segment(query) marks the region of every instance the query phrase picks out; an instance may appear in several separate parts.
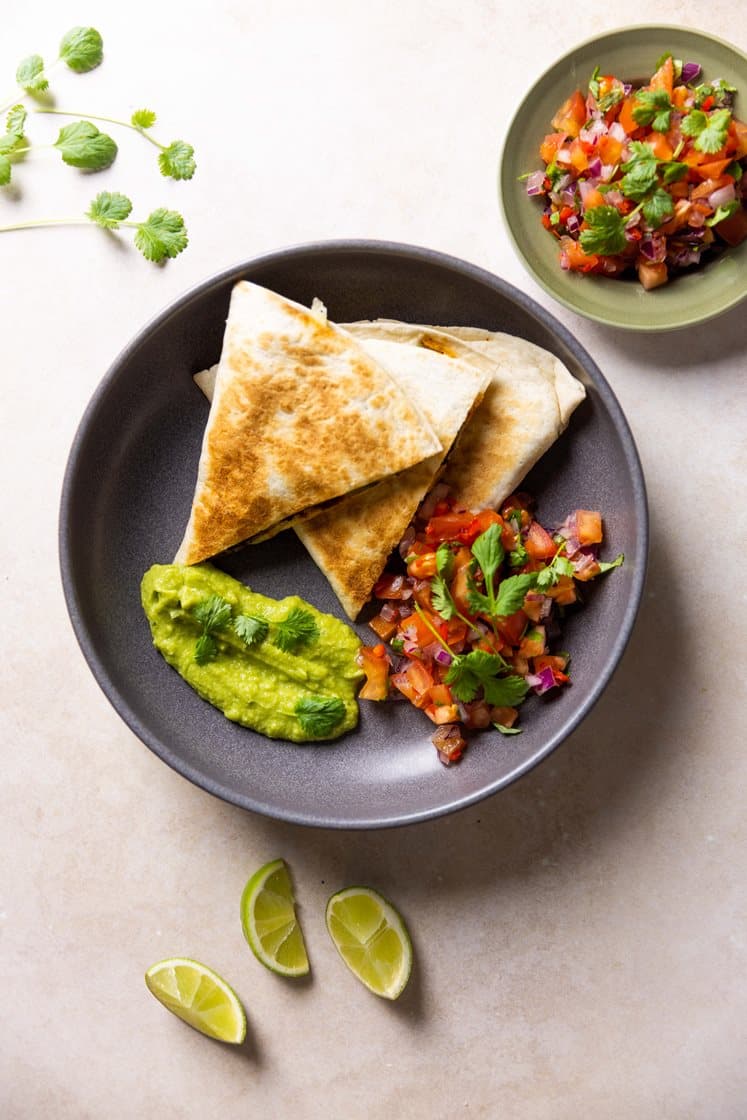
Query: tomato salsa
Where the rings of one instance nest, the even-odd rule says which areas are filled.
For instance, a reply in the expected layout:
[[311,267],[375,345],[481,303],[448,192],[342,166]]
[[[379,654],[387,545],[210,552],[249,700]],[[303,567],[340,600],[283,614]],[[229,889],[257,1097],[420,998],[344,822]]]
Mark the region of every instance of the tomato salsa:
[[658,62],[649,83],[637,88],[612,75],[592,74],[587,91],[576,90],[559,108],[538,150],[545,167],[525,176],[527,194],[543,199],[542,224],[560,243],[560,265],[567,270],[618,277],[635,271],[645,290],[665,284],[672,275],[697,265],[723,248],[741,243],[747,236],[747,125],[732,114],[735,88],[721,79],[704,83],[699,64],[679,61],[667,53]]
[[609,563],[598,559],[604,533],[600,512],[577,509],[553,532],[536,520],[532,498],[522,493],[510,496],[499,511],[487,509],[476,512],[460,508],[440,485],[423,505],[399,546],[400,570],[386,570],[374,588],[377,612],[369,623],[380,642],[361,649],[358,660],[367,677],[358,698],[379,701],[392,697],[406,698],[438,727],[432,741],[445,765],[458,761],[466,747],[466,731],[493,728],[505,735],[518,734],[518,708],[530,692],[540,695],[568,686],[570,654],[550,649],[559,633],[558,618],[579,599],[578,585],[622,563],[622,554]]

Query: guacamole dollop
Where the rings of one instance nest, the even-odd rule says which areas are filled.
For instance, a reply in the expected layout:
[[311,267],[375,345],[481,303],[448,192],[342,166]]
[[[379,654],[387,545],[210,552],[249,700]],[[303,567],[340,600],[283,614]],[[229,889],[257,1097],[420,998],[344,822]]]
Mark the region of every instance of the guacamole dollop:
[[155,647],[201,697],[221,710],[227,718],[271,737],[303,742],[336,738],[356,726],[358,720],[357,689],[363,674],[355,659],[361,643],[350,627],[293,595],[278,601],[254,592],[238,581],[208,564],[191,565],[153,565],[144,575],[141,585],[142,604],[149,622]]

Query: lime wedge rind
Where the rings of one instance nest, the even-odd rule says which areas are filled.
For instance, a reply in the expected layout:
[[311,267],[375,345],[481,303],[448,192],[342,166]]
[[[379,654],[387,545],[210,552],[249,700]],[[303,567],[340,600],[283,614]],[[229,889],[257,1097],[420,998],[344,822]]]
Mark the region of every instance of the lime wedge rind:
[[328,901],[325,915],[328,932],[339,954],[352,973],[375,995],[392,1000],[397,999],[404,989],[410,977],[412,966],[412,943],[405,923],[393,904],[372,888],[360,886],[351,886],[333,894]]
[[236,1045],[243,1043],[247,1028],[246,1015],[241,1001],[231,986],[210,968],[190,958],[167,958],[152,965],[145,974],[145,983],[152,995],[167,1009],[196,1030],[216,1040]]
[[309,963],[302,932],[296,916],[293,891],[287,866],[281,858],[266,864],[251,876],[244,889],[241,900],[241,919],[244,936],[257,959],[270,970],[283,976],[296,977],[308,975]]

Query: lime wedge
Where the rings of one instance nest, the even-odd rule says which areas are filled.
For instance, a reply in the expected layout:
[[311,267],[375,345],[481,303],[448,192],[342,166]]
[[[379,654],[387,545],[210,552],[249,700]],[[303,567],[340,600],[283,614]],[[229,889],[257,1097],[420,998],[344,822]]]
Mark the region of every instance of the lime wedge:
[[374,994],[389,999],[396,999],[404,989],[409,979],[412,966],[412,944],[403,920],[392,904],[371,888],[354,886],[342,890],[331,896],[326,906],[326,922],[329,933],[342,958],[357,978]]
[[302,932],[296,918],[293,891],[288,868],[281,858],[266,864],[251,876],[244,889],[241,901],[241,918],[244,935],[258,960],[272,971],[287,976],[301,976],[309,973],[309,964]]
[[232,1044],[242,1044],[246,1035],[246,1017],[242,1004],[233,989],[216,973],[201,963],[187,958],[170,958],[156,963],[146,971],[145,980],[148,989],[164,1006],[195,1029],[212,1038]]

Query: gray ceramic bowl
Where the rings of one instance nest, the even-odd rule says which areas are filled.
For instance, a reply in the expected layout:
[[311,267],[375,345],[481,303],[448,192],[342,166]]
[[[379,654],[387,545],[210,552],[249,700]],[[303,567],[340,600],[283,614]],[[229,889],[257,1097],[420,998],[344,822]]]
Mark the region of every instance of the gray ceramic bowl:
[[709,263],[686,271],[666,285],[646,293],[635,277],[613,280],[605,277],[564,271],[560,268],[558,243],[540,223],[541,207],[539,200],[528,197],[519,176],[543,166],[537,151],[545,134],[552,131],[550,121],[561,104],[576,88],[585,89],[596,64],[601,72],[639,83],[649,77],[659,56],[669,50],[677,58],[701,63],[705,81],[722,77],[738,88],[734,114],[744,119],[747,114],[747,57],[733,46],[704,33],[687,28],[670,26],[639,26],[610,32],[580,44],[553,65],[526,94],[509,128],[501,157],[499,191],[506,224],[520,258],[538,283],[558,301],[581,315],[605,324],[637,331],[662,331],[691,326],[725,312],[747,296],[747,240]]
[[[559,323],[529,298],[491,274],[456,259],[404,245],[353,241],[304,245],[263,256],[206,281],[154,319],[117,358],[90,402],[72,447],[62,493],[59,537],[62,581],[73,626],[91,670],[117,711],[144,743],[185,777],[231,802],[281,819],[321,826],[374,828],[423,820],[469,805],[504,787],[548,755],[578,725],[602,693],[626,645],[641,597],[647,555],[647,512],[643,477],[631,434],[616,399],[590,357]],[[585,384],[589,395],[563,436],[526,483],[538,497],[541,518],[552,525],[575,507],[603,510],[611,555],[624,551],[626,564],[591,587],[586,608],[569,619],[563,644],[573,655],[573,685],[550,703],[534,698],[523,707],[523,734],[506,738],[495,733],[476,736],[461,763],[445,770],[430,743],[431,724],[408,704],[361,704],[360,728],[334,744],[300,746],[268,740],[228,721],[194,693],[154,650],[138,598],[141,575],[152,563],[170,561],[181,538],[191,500],[207,405],[191,381],[194,373],[217,360],[232,284],[244,276],[307,305],[318,295],[338,322],[382,315],[422,323],[469,324],[515,333],[555,352]],[[279,597],[295,591],[321,608],[343,617],[333,593],[292,532],[223,557],[219,565],[260,592]]]

